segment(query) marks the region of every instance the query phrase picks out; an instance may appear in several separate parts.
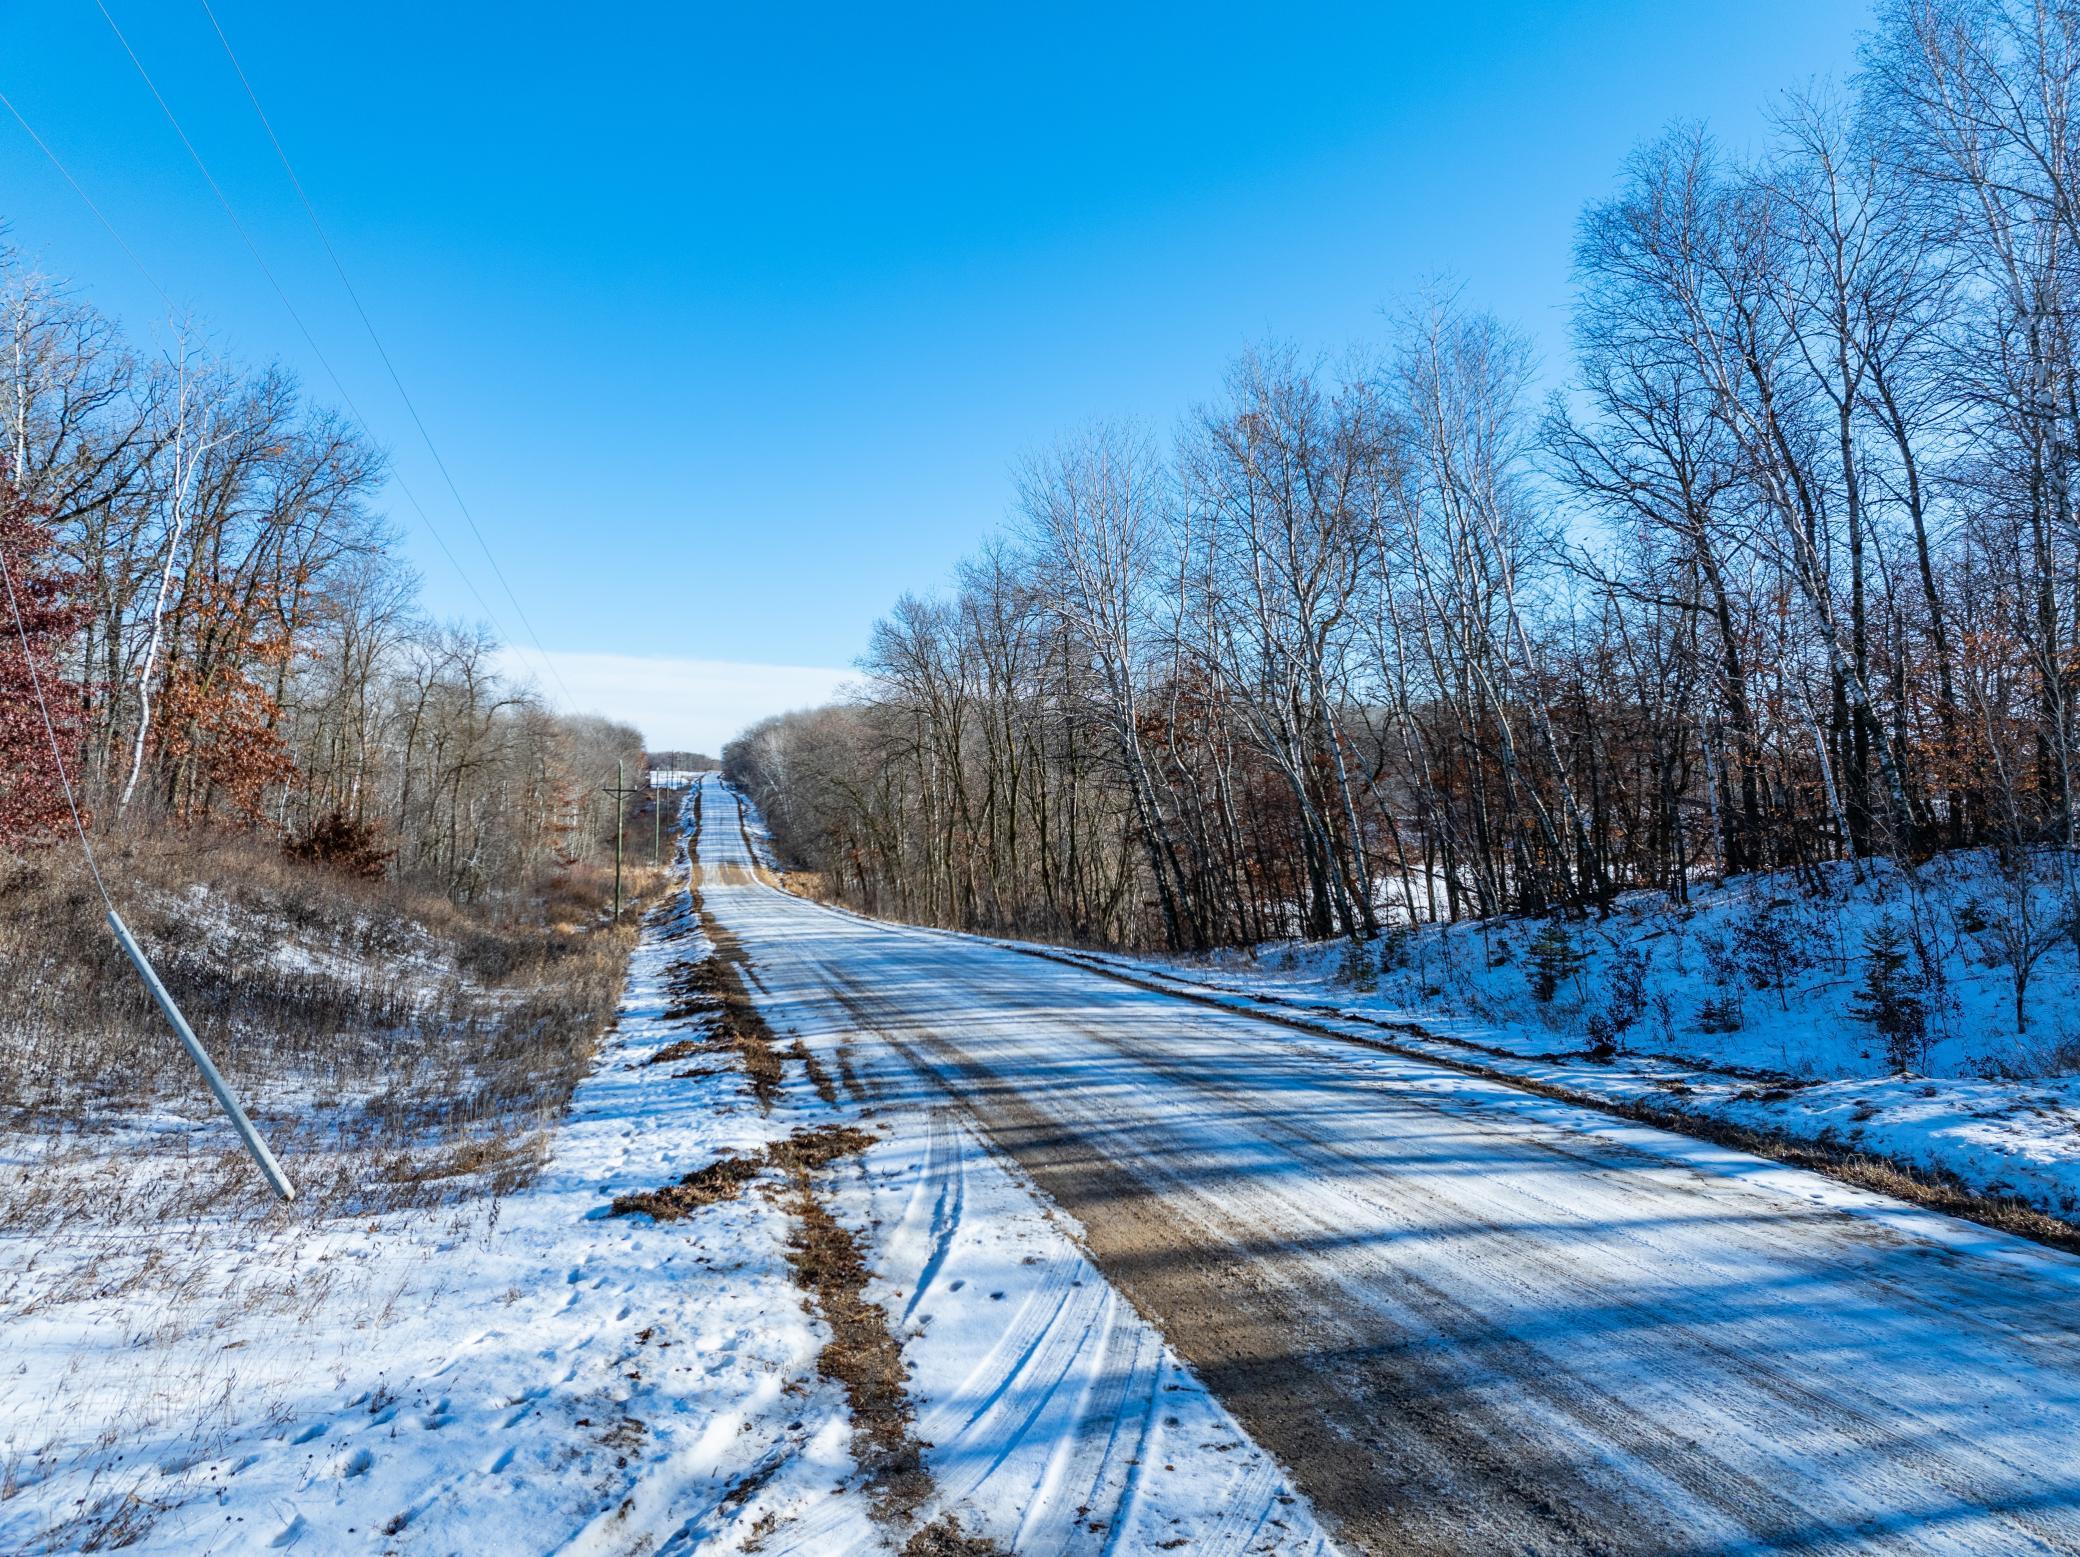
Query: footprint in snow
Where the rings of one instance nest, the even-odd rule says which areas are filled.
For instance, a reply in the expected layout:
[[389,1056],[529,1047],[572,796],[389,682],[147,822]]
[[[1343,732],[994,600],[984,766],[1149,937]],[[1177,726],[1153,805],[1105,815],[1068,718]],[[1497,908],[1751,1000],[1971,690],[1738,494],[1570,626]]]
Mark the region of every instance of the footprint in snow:
[[290,1547],[298,1543],[311,1530],[308,1523],[299,1513],[281,1530],[270,1544],[272,1548],[278,1549]]

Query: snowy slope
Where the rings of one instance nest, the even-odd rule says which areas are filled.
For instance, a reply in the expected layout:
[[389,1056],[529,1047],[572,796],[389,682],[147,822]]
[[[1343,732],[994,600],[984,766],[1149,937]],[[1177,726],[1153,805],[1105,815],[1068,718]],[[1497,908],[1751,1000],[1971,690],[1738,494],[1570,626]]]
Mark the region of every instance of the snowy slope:
[[[94,1289],[81,1265],[103,1262],[98,1252],[20,1236],[0,1241],[0,1324],[7,1358],[0,1437],[14,1494],[0,1503],[0,1549],[74,1548],[106,1525],[140,1531],[138,1550],[184,1552],[278,1549],[544,1550],[576,1536],[639,1490],[647,1463],[669,1458],[681,1478],[709,1486],[711,1503],[759,1457],[786,1447],[786,1472],[762,1490],[770,1504],[820,1502],[845,1465],[843,1401],[813,1375],[816,1340],[786,1277],[783,1213],[759,1196],[717,1207],[701,1241],[602,1215],[608,1194],[655,1183],[692,1159],[759,1142],[771,1128],[737,1105],[732,1077],[688,1083],[640,1062],[676,1034],[662,1013],[661,968],[681,951],[655,930],[639,950],[618,1039],[581,1091],[544,1174],[523,1193],[457,1210],[313,1227],[284,1212],[258,1224],[229,1219],[159,1257],[188,1265],[175,1279]],[[136,1227],[105,1242],[153,1250],[154,1230]]]
[[[1347,944],[1282,943],[1201,960],[1071,952],[1072,958],[1251,1010],[1302,1015],[1344,1030],[1619,1103],[1637,1102],[1881,1157],[2074,1221],[2080,1217],[2080,945],[2055,947],[2033,970],[2027,998],[2030,1031],[2016,1031],[2011,969],[1987,952],[1987,932],[1962,930],[1992,912],[1991,896],[2009,889],[1984,855],[1935,860],[1911,880],[1885,862],[1866,862],[1862,882],[1837,867],[1823,897],[1765,875],[1702,888],[1687,908],[1645,892],[1622,899],[1607,918],[1569,926],[1583,965],[1545,1005],[1530,992],[1530,948],[1544,921],[1527,918],[1415,929],[1382,948],[1367,948],[1356,982]],[[1853,1015],[1867,932],[1884,923],[1924,926],[1932,966],[1929,1043],[1910,1073],[1891,1074],[1883,1040]],[[1614,965],[1625,955],[1642,967],[1639,1013],[1609,1058],[1591,1055],[1590,1020],[1611,1008]],[[1731,1032],[1702,1030],[1696,1014],[1706,1000],[1733,1000],[1743,1025]]]

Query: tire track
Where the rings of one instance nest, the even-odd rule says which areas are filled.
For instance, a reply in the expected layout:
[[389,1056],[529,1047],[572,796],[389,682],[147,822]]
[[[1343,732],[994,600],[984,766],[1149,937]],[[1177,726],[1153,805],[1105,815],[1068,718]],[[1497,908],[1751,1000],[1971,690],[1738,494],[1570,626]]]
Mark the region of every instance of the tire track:
[[[1889,1402],[1865,1401],[1800,1376],[1796,1366],[1669,1322],[1642,1302],[1619,1303],[1611,1319],[1618,1330],[1651,1328],[1668,1339],[1667,1355],[1646,1361],[1652,1392],[1668,1398],[1698,1387],[1701,1367],[1734,1385],[1698,1407],[1749,1439],[1795,1421],[1872,1460],[1854,1499],[1827,1512],[1658,1428],[1638,1404],[1554,1373],[1540,1349],[1487,1329],[1487,1317],[1398,1268],[1394,1304],[1348,1280],[1314,1292],[1250,1265],[1248,1279],[1268,1283],[1260,1314],[1267,1325],[1293,1313],[1364,1315],[1361,1326],[1330,1320],[1307,1335],[1307,1352],[1345,1359],[1358,1371],[1326,1376],[1318,1393],[1290,1371],[1269,1390],[1236,1354],[1213,1345],[1203,1355],[1177,1321],[1192,1297],[1146,1277],[1149,1249],[1105,1234],[1104,1224],[1155,1202],[1167,1221],[1163,1258],[1182,1258],[1176,1246],[1269,1248],[1317,1237],[1330,1247],[1342,1229],[1395,1209],[1379,1201],[1321,1217],[1288,1203],[1250,1219],[1247,1190],[1226,1185],[1218,1213],[1182,1237],[1185,1201],[1222,1175],[1216,1157],[1193,1158],[1173,1134],[1159,1158],[1029,1104],[1017,1060],[1006,1073],[894,1008],[893,1002],[841,972],[839,997],[853,1014],[969,1107],[983,1127],[1093,1232],[1093,1251],[1113,1281],[1165,1320],[1172,1336],[1254,1433],[1300,1471],[1317,1506],[1342,1518],[1345,1536],[1383,1550],[1464,1549],[1468,1526],[1440,1523],[1409,1505],[1507,1501],[1517,1506],[1481,1536],[1545,1550],[1703,1551],[1744,1540],[1811,1550],[1861,1550],[1892,1511],[1926,1505],[1931,1487],[2005,1528],[2018,1550],[2080,1550],[2071,1510],[2012,1497],[2021,1467],[1954,1434],[1926,1462],[1889,1468],[1904,1425]],[[1377,1169],[1309,1127],[1304,1110],[1275,1111],[1251,1099],[1263,1075],[1227,1076],[1197,1060],[1164,1056],[1161,1044],[1065,1017],[1095,1043],[1181,1089],[1214,1092],[1269,1139],[1297,1142],[1321,1182],[1342,1186]],[[1369,1436],[1371,1454],[1344,1461],[1343,1473],[1370,1493],[1370,1507],[1324,1484],[1319,1419],[1338,1417],[1337,1389],[1379,1411],[1382,1385],[1403,1403],[1391,1434]],[[1603,1443],[1650,1486],[1569,1476],[1550,1463],[1523,1470],[1527,1414],[1543,1419],[1552,1442]],[[1764,1242],[1810,1256],[1815,1229],[1879,1246],[1904,1243],[1885,1230],[1815,1211],[1769,1233]],[[1580,1282],[1580,1267],[1529,1239],[1511,1247],[1512,1280],[1527,1289]],[[1430,1336],[1468,1337],[1473,1351],[1446,1364],[1426,1354]],[[1890,1549],[1951,1549],[1939,1528],[1932,1544],[1896,1527],[1885,1535]],[[1300,1393],[1314,1422],[1295,1432],[1278,1422]],[[1429,1461],[1394,1497],[1395,1462]],[[1239,1271],[1232,1266],[1214,1277],[1233,1304]],[[1605,1159],[1634,1155],[1604,1144]],[[1367,1443],[1361,1423],[1345,1436]],[[1621,1176],[1623,1161],[1596,1170]]]
[[[1160,1336],[1138,1313],[1124,1325],[1125,1300],[1112,1283],[1080,1280],[1081,1258],[1052,1263],[1039,1289],[1013,1318],[1000,1340],[922,1430],[959,1467],[942,1478],[949,1499],[973,1498],[1029,1442],[1056,1442],[1013,1546],[1022,1553],[1110,1547],[1131,1525],[1142,1483],[1126,1446],[1138,1446],[1159,1431],[1161,1394],[1177,1385]],[[876,997],[835,968],[818,967],[826,987],[862,1030],[874,1032],[918,1074],[941,1079],[948,1055],[882,1017]],[[1251,1510],[1266,1506],[1283,1473],[1271,1458],[1260,1454],[1229,1514],[1199,1533],[1200,1549],[1241,1552],[1262,1535],[1265,1521]],[[1110,1516],[1093,1522],[1090,1511],[1110,1509]],[[971,1469],[972,1445],[986,1448]],[[1064,1507],[1078,1512],[1072,1521],[1059,1517]],[[1130,1439],[1124,1430],[1130,1421],[1139,1428]]]

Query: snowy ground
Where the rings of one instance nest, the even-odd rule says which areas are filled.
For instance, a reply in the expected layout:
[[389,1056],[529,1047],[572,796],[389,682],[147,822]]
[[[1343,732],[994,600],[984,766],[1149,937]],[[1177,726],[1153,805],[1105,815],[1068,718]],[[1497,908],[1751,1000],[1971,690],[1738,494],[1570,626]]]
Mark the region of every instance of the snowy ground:
[[[901,1547],[911,1527],[891,1524],[860,1483],[845,1392],[818,1367],[828,1334],[795,1285],[787,1250],[795,1219],[775,1174],[676,1223],[607,1214],[613,1196],[658,1187],[725,1156],[755,1154],[808,1124],[868,1122],[877,1144],[829,1173],[824,1203],[868,1252],[875,1300],[900,1337],[935,1490],[913,1523],[941,1521],[1015,1551],[1323,1551],[1326,1543],[1278,1470],[1095,1270],[1058,1219],[947,1110],[905,1091],[899,1068],[852,1067],[879,1100],[826,1102],[795,1062],[768,1116],[729,1063],[644,1063],[700,1026],[668,1015],[672,967],[708,949],[683,912],[650,928],[637,952],[621,1021],[533,1184],[502,1199],[348,1219],[242,1207],[167,1219],[153,1186],[165,1176],[241,1173],[240,1159],[212,1152],[146,1161],[100,1153],[38,1159],[38,1174],[98,1175],[117,1208],[91,1236],[46,1229],[0,1237],[0,1550],[64,1550],[127,1543],[146,1551],[865,1551]],[[849,1028],[794,1012],[787,1035],[844,1069]],[[709,827],[702,852],[739,867],[743,840],[733,827]],[[729,882],[712,879],[709,905],[728,911]]]
[[[1425,1550],[2080,1551],[2080,1261],[1803,1172],[1519,1092],[1461,1072],[1251,1018],[1254,1004],[1531,1074],[1777,1112],[1933,1085],[1940,1099],[2048,1085],[1987,1077],[1994,1048],[1944,1029],[1922,1082],[1896,1083],[1825,1047],[1841,958],[1748,994],[1738,1048],[1594,1064],[1579,1051],[1609,968],[1592,960],[1553,1017],[1522,995],[1524,926],[1417,947],[1369,993],[1338,982],[1333,948],[1215,967],[1106,959],[1108,970],[1235,1006],[1218,1011],[989,942],[863,921],[785,896],[758,879],[755,820],[709,779],[699,848],[703,900],[782,1056],[769,1111],[685,1000],[686,965],[711,949],[685,907],[651,924],[636,955],[621,1020],[532,1184],[503,1198],[348,1217],[187,1193],[243,1164],[170,1130],[158,1156],[86,1140],[13,1168],[105,1202],[88,1227],[0,1233],[0,1549],[495,1551],[825,1553],[913,1549],[1054,1552]],[[929,1479],[899,1506],[875,1482],[822,1299],[800,1286],[805,1184],[871,1272],[861,1292],[907,1368],[905,1426]],[[842,1125],[871,1142],[804,1180],[771,1168],[677,1221],[611,1214],[612,1201]],[[1644,909],[1603,927],[1610,943],[1660,946],[1679,933]],[[1803,1012],[1804,1063],[1760,1024],[1766,1003]],[[1693,949],[1735,912],[1707,904],[1682,934]],[[1669,1001],[1690,988],[1671,952]]]

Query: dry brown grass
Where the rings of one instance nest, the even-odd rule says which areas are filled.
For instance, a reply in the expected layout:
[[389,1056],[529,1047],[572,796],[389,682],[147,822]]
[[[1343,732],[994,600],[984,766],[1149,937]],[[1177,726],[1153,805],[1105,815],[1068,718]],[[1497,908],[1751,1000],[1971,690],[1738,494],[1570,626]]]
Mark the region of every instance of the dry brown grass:
[[699,1041],[688,1039],[678,1039],[664,1046],[641,1062],[644,1067],[676,1062],[695,1057],[703,1052],[704,1045]]
[[873,1137],[852,1127],[834,1125],[798,1130],[786,1140],[773,1143],[761,1155],[724,1157],[656,1191],[644,1191],[616,1197],[611,1206],[612,1215],[644,1214],[660,1222],[678,1221],[700,1208],[736,1197],[769,1166],[797,1174],[816,1170],[843,1156],[857,1154],[873,1144]]
[[857,1238],[831,1215],[814,1191],[813,1170],[845,1152],[861,1150],[872,1140],[862,1132],[843,1127],[817,1134],[825,1139],[804,1143],[801,1155],[789,1165],[796,1191],[790,1207],[796,1222],[787,1250],[795,1277],[831,1333],[818,1358],[818,1372],[844,1389],[850,1409],[853,1453],[880,1518],[891,1521],[908,1519],[931,1498],[933,1483],[915,1432],[914,1409],[908,1393],[908,1368],[884,1310],[864,1296],[870,1274]]
[[734,1198],[766,1168],[763,1157],[728,1156],[684,1176],[679,1182],[654,1191],[644,1191],[615,1197],[610,1207],[613,1216],[643,1214],[663,1223],[680,1220],[703,1207]]
[[861,1154],[875,1143],[875,1137],[855,1127],[833,1124],[796,1130],[787,1139],[773,1143],[767,1150],[768,1161],[791,1172],[814,1172],[843,1157]]
[[[432,895],[291,861],[263,842],[240,834],[167,831],[106,851],[121,909],[189,1019],[291,1172],[307,1204],[346,1215],[430,1203],[524,1184],[546,1155],[546,1131],[563,1112],[615,1015],[640,916],[604,923],[594,882],[575,883],[528,906],[526,918],[491,918]],[[79,1176],[31,1173],[25,1163],[54,1148],[90,1150],[98,1136],[150,1121],[155,1152],[171,1145],[168,1121],[210,1122],[214,1105],[103,925],[100,903],[74,856],[57,851],[0,862],[0,1139],[12,1138],[13,1171],[0,1173],[0,1226],[38,1225],[56,1216],[111,1216],[114,1208],[49,1188]],[[252,1198],[251,1175],[233,1154],[229,1174],[195,1163],[156,1182],[157,1214],[192,1215]],[[647,871],[637,877],[638,905],[663,879]],[[566,896],[590,897],[589,911],[576,914]]]
[[1006,1557],[1004,1549],[993,1542],[964,1532],[951,1514],[915,1531],[902,1548],[903,1557]]
[[784,890],[794,895],[816,902],[837,902],[839,897],[831,888],[825,873],[806,870],[782,870],[776,873],[777,884]]
[[776,1040],[745,984],[746,976],[757,979],[738,939],[706,909],[697,885],[688,887],[691,906],[712,951],[700,961],[674,963],[667,987],[674,1000],[665,1013],[666,1019],[709,1016],[709,1042],[737,1052],[762,1112],[769,1113],[782,1088],[784,1071]]

